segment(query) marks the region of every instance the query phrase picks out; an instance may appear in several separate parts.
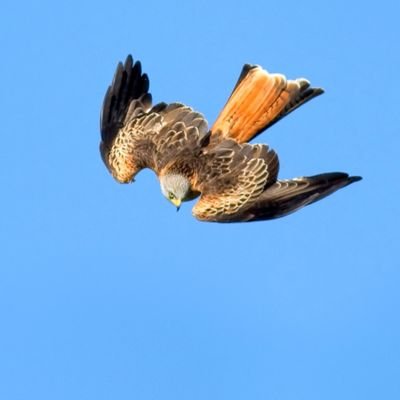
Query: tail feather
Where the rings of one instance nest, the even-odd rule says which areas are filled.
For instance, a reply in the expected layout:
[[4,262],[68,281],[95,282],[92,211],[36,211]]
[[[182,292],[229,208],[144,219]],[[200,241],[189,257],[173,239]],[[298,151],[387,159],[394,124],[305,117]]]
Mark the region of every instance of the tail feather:
[[290,180],[279,180],[265,190],[251,207],[245,210],[239,218],[246,221],[255,221],[271,219],[282,217],[296,211],[305,206],[320,200],[340,189],[362,179],[360,176],[349,176],[348,174],[339,172],[326,173],[309,177],[303,177]]
[[220,132],[223,136],[235,139],[239,143],[247,142],[303,104],[315,97],[323,93],[323,89],[310,87],[310,83],[306,79],[287,80],[285,76],[280,74],[271,74],[259,67],[246,64],[243,68],[236,85],[226,104],[218,117],[211,130],[213,133]]

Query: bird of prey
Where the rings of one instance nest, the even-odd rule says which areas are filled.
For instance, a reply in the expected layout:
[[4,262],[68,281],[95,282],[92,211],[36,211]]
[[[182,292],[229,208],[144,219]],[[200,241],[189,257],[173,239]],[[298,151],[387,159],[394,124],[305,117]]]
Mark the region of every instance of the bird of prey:
[[193,215],[199,220],[221,222],[238,222],[266,220],[284,216],[321,199],[341,188],[362,179],[342,172],[334,172],[285,180],[278,179],[279,160],[276,152],[264,144],[248,144],[250,140],[306,102],[323,93],[323,89],[310,87],[310,82],[303,78],[288,80],[283,74],[272,74],[256,65],[244,65],[238,80],[226,104],[210,130],[202,114],[181,103],[160,103],[153,105],[148,76],[142,72],[141,64],[129,55],[124,64],[119,62],[112,82],[105,95],[101,116],[101,138],[100,149],[103,161],[114,178],[121,183],[130,183],[141,169],[150,167],[156,174],[160,182],[162,193],[178,210],[182,202],[201,197],[193,209]]

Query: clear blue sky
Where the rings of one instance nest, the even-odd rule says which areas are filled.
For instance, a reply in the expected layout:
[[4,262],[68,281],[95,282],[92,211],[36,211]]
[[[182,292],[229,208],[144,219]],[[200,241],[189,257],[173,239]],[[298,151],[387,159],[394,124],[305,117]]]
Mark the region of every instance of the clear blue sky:
[[[244,1],[197,2],[75,1],[3,2],[0,18],[1,133],[0,302],[0,398],[5,400],[138,399],[299,400],[400,399],[400,296],[398,151],[400,146],[399,77],[400,63],[398,2]],[[325,88],[326,93],[287,117],[257,139],[275,148],[281,159],[281,177],[286,178],[338,170],[361,176],[365,179],[287,218],[265,223],[223,225],[200,223],[191,217],[191,204],[184,205],[178,214],[161,195],[157,181],[150,171],[142,172],[134,185],[117,185],[103,166],[98,151],[100,105],[117,63],[129,53],[141,60],[150,77],[155,101],[182,101],[204,113],[211,124],[228,96],[244,63],[256,63],[292,78],[302,76]]]

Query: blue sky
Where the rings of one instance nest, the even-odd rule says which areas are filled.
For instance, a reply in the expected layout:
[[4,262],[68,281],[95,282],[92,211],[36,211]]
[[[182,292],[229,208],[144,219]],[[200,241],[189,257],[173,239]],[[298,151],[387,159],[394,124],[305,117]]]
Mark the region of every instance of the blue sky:
[[[397,160],[400,143],[398,101],[399,44],[398,3],[387,1],[366,3],[303,1],[190,2],[78,1],[63,2],[4,2],[0,18],[2,96],[0,102],[2,119],[1,178],[2,188],[0,290],[0,398],[9,400],[84,399],[230,399],[400,399],[400,337],[398,169]],[[244,63],[255,63],[293,78],[303,76],[327,92],[286,118],[258,138],[276,150],[280,157],[282,179],[337,170],[364,176],[363,180],[287,218],[263,223],[222,225],[201,223],[191,217],[191,204],[184,205],[178,214],[161,195],[157,181],[150,171],[141,172],[134,185],[117,185],[103,167],[98,150],[100,105],[117,63],[129,53],[141,61],[150,78],[154,101],[182,101],[204,113],[211,124],[226,100]]]

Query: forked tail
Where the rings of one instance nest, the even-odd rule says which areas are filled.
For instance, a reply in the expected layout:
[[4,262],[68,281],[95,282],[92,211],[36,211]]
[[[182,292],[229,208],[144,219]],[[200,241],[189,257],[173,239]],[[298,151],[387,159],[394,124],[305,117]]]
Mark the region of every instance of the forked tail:
[[246,64],[243,68],[235,88],[213,126],[211,130],[213,133],[220,132],[223,136],[232,138],[240,143],[247,142],[303,104],[315,97],[323,93],[323,89],[310,87],[310,83],[305,79],[287,80],[285,76],[280,74],[270,74],[259,66]]

